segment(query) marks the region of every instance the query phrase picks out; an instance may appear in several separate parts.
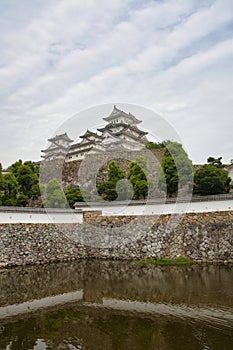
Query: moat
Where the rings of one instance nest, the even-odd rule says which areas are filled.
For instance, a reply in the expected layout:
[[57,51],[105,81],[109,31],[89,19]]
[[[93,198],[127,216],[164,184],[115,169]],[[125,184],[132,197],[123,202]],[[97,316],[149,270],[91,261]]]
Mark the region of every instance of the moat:
[[118,350],[159,349],[211,349],[232,350],[233,338],[233,266],[217,265],[194,265],[187,267],[158,267],[131,262],[90,260],[37,266],[22,267],[0,271],[0,350],[57,349],[114,349]]

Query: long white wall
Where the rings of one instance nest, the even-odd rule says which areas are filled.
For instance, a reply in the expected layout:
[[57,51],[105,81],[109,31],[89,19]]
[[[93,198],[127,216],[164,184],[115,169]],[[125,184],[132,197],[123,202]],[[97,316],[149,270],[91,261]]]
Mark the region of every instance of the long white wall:
[[66,213],[64,212],[58,212],[38,213],[31,211],[33,212],[24,212],[16,211],[18,212],[8,211],[10,212],[4,211],[0,211],[0,223],[55,223],[82,223],[83,221],[83,214],[81,213],[75,213],[72,211]]
[[208,201],[185,203],[179,203],[163,204],[149,203],[142,205],[127,205],[129,206],[123,204],[119,205],[91,205],[88,207],[83,207],[83,210],[102,210],[102,214],[107,216],[112,215],[156,215],[178,213],[192,213],[190,212],[198,213],[205,212],[224,211],[233,210],[233,199],[229,200]]
[[161,204],[157,203],[137,204],[130,205],[118,203],[110,204],[111,203],[92,204],[81,207],[82,211],[77,212],[70,210],[55,211],[51,210],[42,212],[38,212],[35,210],[24,210],[19,208],[15,211],[11,209],[7,210],[0,210],[0,223],[74,223],[83,223],[83,211],[90,210],[101,210],[103,215],[110,216],[114,215],[118,216],[131,215],[149,215],[174,214],[211,212],[220,211],[229,211],[233,210],[233,199],[229,199],[227,200],[194,202],[186,203],[181,203]]

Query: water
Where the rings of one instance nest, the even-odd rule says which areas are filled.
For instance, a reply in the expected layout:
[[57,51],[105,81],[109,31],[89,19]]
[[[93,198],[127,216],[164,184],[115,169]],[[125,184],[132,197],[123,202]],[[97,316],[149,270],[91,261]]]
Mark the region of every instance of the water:
[[223,266],[158,267],[129,262],[100,261],[96,260],[38,266],[0,270],[0,350],[11,350],[77,349],[152,350],[197,350],[233,349],[233,267]]

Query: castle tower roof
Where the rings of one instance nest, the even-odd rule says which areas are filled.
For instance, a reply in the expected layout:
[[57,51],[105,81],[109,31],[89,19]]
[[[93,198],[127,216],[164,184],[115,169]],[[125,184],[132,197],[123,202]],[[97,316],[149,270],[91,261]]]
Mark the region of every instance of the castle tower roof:
[[115,104],[113,110],[111,113],[108,117],[103,118],[103,120],[104,120],[111,123],[115,122],[119,122],[122,117],[125,123],[126,122],[128,124],[138,124],[142,122],[130,113],[128,113],[128,114],[121,110],[116,107],[116,105]]
[[128,131],[136,136],[141,137],[148,134],[148,132],[138,129],[139,128],[135,125],[131,125],[120,122],[121,123],[112,123],[108,124],[101,128],[98,128],[97,130],[103,133],[108,130],[114,132],[115,134],[119,134],[119,132]]
[[91,131],[87,129],[87,130],[84,134],[79,137],[83,139],[89,139],[87,138],[91,136],[99,139],[102,139],[102,136],[97,134],[97,133]]
[[59,140],[63,140],[67,142],[71,143],[74,141],[70,139],[66,132],[65,133],[57,135],[54,137],[47,140],[50,142],[55,142]]

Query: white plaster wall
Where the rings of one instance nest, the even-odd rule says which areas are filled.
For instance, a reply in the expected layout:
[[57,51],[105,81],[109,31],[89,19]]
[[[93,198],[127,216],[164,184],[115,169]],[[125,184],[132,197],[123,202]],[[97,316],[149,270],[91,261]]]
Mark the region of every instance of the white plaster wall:
[[[114,204],[104,205],[93,205],[81,207],[83,211],[90,210],[102,210],[102,214],[107,216],[114,215],[120,216],[127,215],[150,215],[171,214],[195,213],[208,212],[233,210],[233,199],[229,200],[209,201],[185,203],[157,204],[150,203],[143,205],[132,205],[122,204],[118,205]],[[38,212],[0,211],[0,224],[7,223],[83,223],[83,212],[77,213],[72,211],[62,212],[63,213],[56,212],[38,213]]]
[[49,213],[17,212],[10,212],[0,211],[0,224],[7,223],[82,223],[83,221],[83,214],[81,213],[75,213],[71,212],[65,213]]
[[[84,155],[81,155],[79,152],[78,156],[75,154],[74,154],[71,156],[68,154],[65,160],[65,162],[71,162],[75,160],[82,160],[84,157]],[[73,158],[68,158],[71,157]]]
[[223,201],[213,201],[184,203],[160,204],[153,204],[149,203],[145,205],[121,205],[91,206],[81,208],[84,210],[102,210],[102,214],[107,216],[112,215],[154,215],[178,213],[199,213],[203,212],[224,211],[233,210],[233,200],[227,200]]

